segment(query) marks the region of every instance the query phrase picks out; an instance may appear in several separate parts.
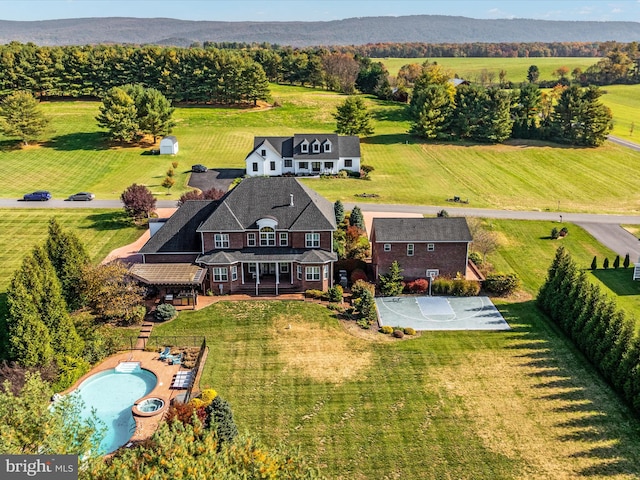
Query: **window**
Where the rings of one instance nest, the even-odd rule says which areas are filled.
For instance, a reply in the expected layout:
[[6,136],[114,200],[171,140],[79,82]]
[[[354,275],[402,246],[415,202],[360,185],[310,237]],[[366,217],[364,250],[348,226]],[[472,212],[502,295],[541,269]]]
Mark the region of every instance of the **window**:
[[353,160],[351,159],[345,159],[344,162],[345,167],[352,167],[353,165]]
[[328,265],[324,265],[323,268],[323,277],[326,281],[329,277],[329,267]]
[[313,143],[312,146],[313,153],[319,153],[320,151],[320,145],[317,141]]
[[249,273],[251,273],[255,274],[256,272],[256,265],[255,263],[251,263],[249,264],[248,265],[248,269]]
[[252,246],[256,246],[256,237],[255,233],[248,233],[247,236],[247,245],[251,247]]
[[284,162],[284,167],[289,168],[291,168],[293,165],[293,160],[291,159],[285,159]]
[[302,169],[306,170],[310,167],[308,167],[308,162],[299,162],[299,168]]
[[281,263],[280,266],[280,273],[284,273],[285,274],[289,273],[289,264],[287,263]]
[[287,246],[288,244],[288,233],[286,232],[280,232],[279,235],[279,242],[280,246]]
[[429,251],[430,252],[435,250],[435,245],[432,243],[428,243],[427,246],[427,251]]
[[266,149],[262,149],[261,152],[261,156],[265,157],[266,155]]
[[305,235],[306,243],[306,248],[319,248],[320,246],[320,234],[318,233],[308,233]]
[[231,277],[232,281],[236,281],[238,279],[237,266],[231,266]]
[[324,152],[331,152],[331,143],[327,141],[324,145]]
[[275,236],[275,232],[273,228],[269,227],[263,227],[260,231],[260,246],[275,246],[276,244]]
[[300,280],[302,279],[302,266],[298,265],[297,268],[297,279]]
[[334,164],[333,162],[325,162],[324,164],[324,168],[327,170],[333,170]]
[[413,256],[414,254],[414,244],[407,244],[407,256]]
[[319,281],[320,279],[320,268],[319,266],[315,266],[313,267],[306,267],[305,272],[305,276],[307,281]]
[[384,252],[390,252],[391,250],[391,244],[387,243],[385,243],[383,247]]
[[215,267],[213,268],[214,280],[216,282],[224,282],[228,281],[228,277],[227,268],[225,267]]
[[309,149],[309,145],[307,141],[305,139],[300,145],[302,154],[303,153],[308,153]]
[[320,172],[321,166],[321,162],[312,162],[312,171],[315,172]]
[[229,235],[227,234],[215,234],[214,237],[214,248],[218,249],[229,248]]
[[258,164],[259,163],[256,162],[252,163],[252,170],[253,172],[257,172],[258,170]]
[[271,171],[275,171],[276,169],[276,163],[275,161],[271,161],[270,164],[270,169]]

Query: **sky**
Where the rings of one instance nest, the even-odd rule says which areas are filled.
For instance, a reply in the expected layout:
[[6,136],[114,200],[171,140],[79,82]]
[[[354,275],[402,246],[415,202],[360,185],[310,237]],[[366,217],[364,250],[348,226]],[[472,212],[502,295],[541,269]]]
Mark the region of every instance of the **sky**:
[[549,20],[594,21],[629,21],[640,22],[640,0],[408,0],[272,0],[97,0],[0,0],[0,20],[25,21],[108,16],[146,18],[161,17],[187,20],[234,21],[302,21],[335,20],[354,17],[423,15],[452,15],[483,19],[512,18],[529,18]]

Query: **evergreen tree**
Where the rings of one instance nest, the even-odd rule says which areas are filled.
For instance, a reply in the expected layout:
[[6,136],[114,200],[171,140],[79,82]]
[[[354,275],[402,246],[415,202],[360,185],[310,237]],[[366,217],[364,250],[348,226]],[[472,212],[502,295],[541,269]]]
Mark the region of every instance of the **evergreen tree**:
[[135,139],[139,131],[138,115],[135,100],[128,94],[124,88],[118,87],[113,87],[107,91],[102,100],[103,104],[99,107],[100,113],[96,118],[99,126],[108,130],[110,138],[117,141],[125,142],[129,142]]
[[364,135],[366,136],[374,134],[374,130],[371,124],[371,115],[367,110],[362,98],[351,96],[346,99],[342,104],[337,107],[337,111],[333,115],[337,122],[336,133],[343,135]]
[[81,305],[81,292],[80,285],[82,278],[84,266],[88,264],[90,260],[87,252],[84,246],[79,239],[74,233],[67,231],[63,231],[55,218],[52,218],[49,223],[48,235],[45,247],[49,258],[55,270],[62,287],[62,293],[68,308],[72,311],[78,309]]
[[225,443],[232,443],[238,435],[238,430],[234,420],[232,411],[229,403],[218,395],[213,400],[209,406],[206,409],[207,416],[209,420],[209,426],[215,430],[221,445]]
[[620,265],[620,257],[621,256],[617,255],[614,260],[613,264],[613,268],[615,269],[618,269]]
[[430,84],[423,87],[417,86],[414,90],[409,107],[409,114],[412,119],[410,132],[427,139],[443,139],[450,138],[450,124],[453,113],[453,107],[451,98],[448,91],[445,86],[438,84]]
[[137,115],[139,126],[142,132],[152,135],[155,144],[159,135],[168,135],[175,125],[172,116],[174,109],[164,95],[154,88],[148,88],[143,91],[139,100],[136,100],[137,108]]
[[345,213],[343,204],[342,204],[341,200],[338,199],[334,204],[334,211],[337,225],[341,225],[343,222],[345,217]]
[[608,269],[609,267],[609,262],[608,258],[605,258],[603,262],[603,269]]
[[591,270],[596,270],[597,268],[597,258],[598,257],[594,256],[590,267]]
[[532,65],[528,68],[527,77],[527,81],[530,83],[537,83],[539,78],[539,69],[536,65]]
[[38,103],[31,93],[24,91],[16,91],[4,99],[0,104],[0,129],[7,137],[18,137],[24,145],[39,138],[47,128],[49,121],[45,116]]
[[365,227],[364,218],[362,214],[361,210],[358,206],[354,206],[350,214],[349,219],[349,225],[354,226],[358,228],[363,231],[365,231]]
[[486,126],[484,130],[480,131],[476,140],[484,142],[497,143],[501,143],[508,139],[511,135],[513,124],[511,112],[511,97],[509,93],[499,88],[490,88],[487,93],[486,120]]
[[398,262],[394,261],[390,266],[389,273],[385,274],[379,275],[379,285],[381,294],[385,296],[395,296],[401,294],[404,286],[403,283],[404,278],[401,273],[402,271]]
[[515,100],[516,105],[513,109],[514,117],[514,121],[512,135],[515,138],[537,138],[539,135],[538,126],[539,128],[539,114],[541,106],[541,100],[542,98],[540,90],[536,84],[532,83],[523,83]]
[[630,265],[630,256],[628,252],[625,256],[623,263],[623,266],[625,269],[629,267]]

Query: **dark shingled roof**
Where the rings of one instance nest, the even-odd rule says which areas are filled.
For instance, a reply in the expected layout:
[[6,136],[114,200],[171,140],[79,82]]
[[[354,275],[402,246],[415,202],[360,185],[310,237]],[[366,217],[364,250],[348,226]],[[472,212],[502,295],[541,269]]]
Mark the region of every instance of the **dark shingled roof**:
[[[335,160],[341,157],[360,157],[360,140],[358,136],[340,136],[336,134],[295,134],[294,137],[254,137],[254,147],[252,151],[249,155],[258,149],[263,145],[270,144],[282,158],[293,158],[297,160]],[[317,140],[322,145],[328,140],[331,144],[331,151],[327,152],[321,151],[317,153],[313,153],[310,146],[308,153],[302,153],[300,145],[304,140],[308,141],[310,145]]]
[[205,278],[207,270],[192,264],[178,263],[174,264],[135,264],[130,268],[129,273],[131,276],[148,285],[201,285]]
[[[277,229],[296,231],[324,231],[337,229],[333,204],[292,177],[249,177],[244,180],[220,200],[220,205],[196,231],[201,232],[242,231],[249,229],[257,229],[257,221],[263,218],[274,218],[277,222]],[[293,194],[293,207],[289,204]]]
[[143,254],[154,253],[201,252],[201,240],[200,236],[196,231],[197,227],[214,211],[219,201],[207,200],[192,200],[184,203],[144,245],[139,252]]
[[404,242],[472,242],[472,237],[465,218],[461,217],[438,217],[434,218],[373,218],[372,230],[375,234],[375,243]]
[[326,263],[337,260],[337,256],[335,252],[329,252],[322,250],[313,249],[309,250],[301,249],[273,248],[252,248],[240,250],[228,251],[217,250],[204,255],[199,256],[196,261],[197,263],[212,264],[230,264],[240,262],[289,262],[293,261],[304,264],[309,264]]

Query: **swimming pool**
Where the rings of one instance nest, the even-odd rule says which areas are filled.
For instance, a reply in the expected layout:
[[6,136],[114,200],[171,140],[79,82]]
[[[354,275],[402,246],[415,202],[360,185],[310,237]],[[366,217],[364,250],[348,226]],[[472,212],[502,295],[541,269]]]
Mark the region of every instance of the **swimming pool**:
[[80,384],[75,392],[82,400],[84,404],[82,415],[87,419],[91,414],[92,409],[95,409],[96,415],[106,426],[105,436],[100,445],[100,453],[105,454],[112,452],[126,443],[135,432],[136,424],[132,412],[132,407],[136,401],[150,393],[155,387],[157,383],[157,376],[150,371],[138,368],[132,371],[120,371],[116,368],[93,375]]

